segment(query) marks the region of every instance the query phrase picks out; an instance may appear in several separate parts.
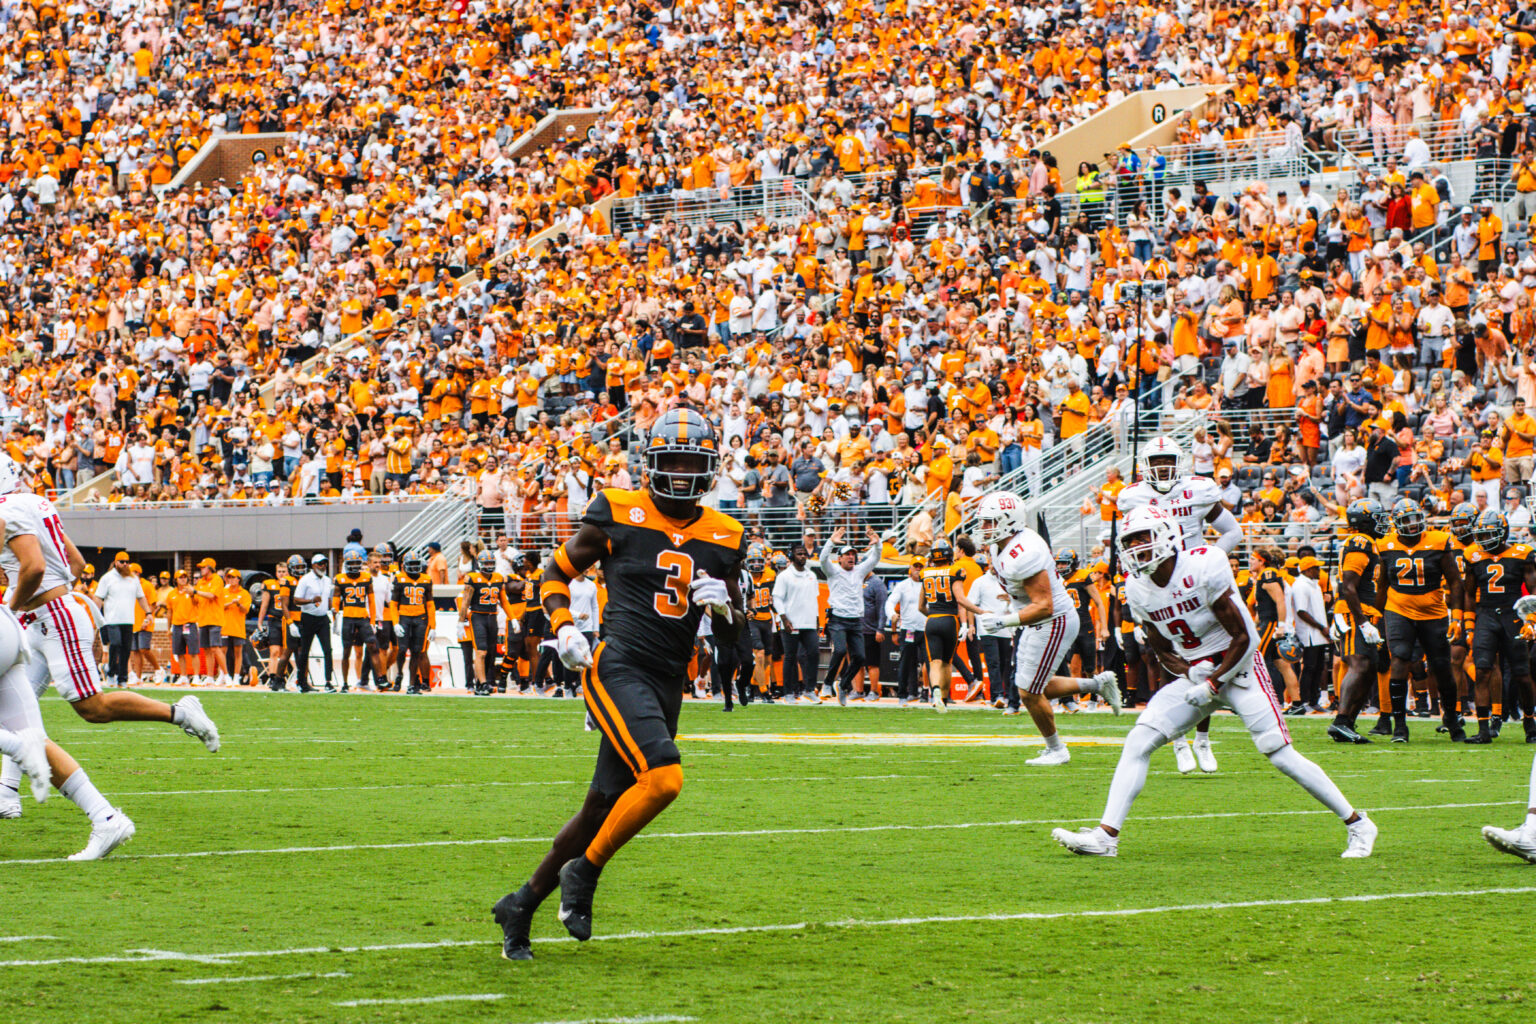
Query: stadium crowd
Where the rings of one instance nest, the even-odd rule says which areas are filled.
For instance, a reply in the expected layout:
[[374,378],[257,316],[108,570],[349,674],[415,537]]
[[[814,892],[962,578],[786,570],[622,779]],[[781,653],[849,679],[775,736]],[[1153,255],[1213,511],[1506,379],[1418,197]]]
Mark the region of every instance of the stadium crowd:
[[[721,425],[728,455],[714,502],[776,524],[780,549],[826,509],[883,525],[918,505],[932,509],[908,525],[913,551],[961,520],[965,499],[1155,388],[1170,411],[1297,410],[1235,459],[1220,422],[1193,453],[1200,472],[1231,468],[1251,523],[1322,520],[1352,494],[1409,488],[1496,504],[1530,479],[1530,443],[1514,398],[1536,401],[1530,297],[1536,266],[1520,249],[1536,186],[1525,105],[1535,11],[1507,4],[1409,5],[1406,20],[1364,3],[1247,8],[1215,3],[986,6],[957,3],[774,6],[715,2],[551,8],[519,2],[394,4],[116,3],[0,6],[14,58],[7,71],[0,321],[6,449],[60,491],[109,469],[116,477],[92,502],[386,500],[456,488],[484,509],[487,538],[510,520],[523,547],[554,538],[597,487],[630,480],[626,441],[679,401],[708,409]],[[1179,83],[1224,87],[1169,155],[1124,147],[1100,163],[1060,169],[1043,141],[1134,90]],[[1170,167],[1284,159],[1363,138],[1365,172],[1329,193],[1163,189]],[[237,182],[159,191],[215,131],[294,131],[296,137]],[[698,223],[666,215],[682,197],[768,196],[793,187],[809,198],[801,217]],[[589,132],[511,155],[512,143],[548,110],[610,108]],[[1476,158],[1477,191],[1453,196],[1444,162]],[[638,199],[612,224],[601,199]],[[1274,482],[1243,475],[1253,464],[1273,467]]]

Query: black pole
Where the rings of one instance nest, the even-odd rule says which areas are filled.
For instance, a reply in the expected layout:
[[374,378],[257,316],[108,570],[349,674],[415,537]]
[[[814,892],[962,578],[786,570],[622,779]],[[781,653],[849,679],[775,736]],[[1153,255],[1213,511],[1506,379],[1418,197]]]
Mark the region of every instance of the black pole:
[[[1133,405],[1132,444],[1132,465],[1126,487],[1135,483],[1139,450],[1140,426],[1140,392],[1142,387],[1140,360],[1142,341],[1141,319],[1142,315],[1142,282],[1138,281],[1136,285],[1135,324],[1135,339],[1130,352],[1136,375],[1135,385],[1131,390]],[[1112,583],[1117,572],[1118,562],[1118,528],[1119,516],[1118,507],[1111,521],[1109,568]]]

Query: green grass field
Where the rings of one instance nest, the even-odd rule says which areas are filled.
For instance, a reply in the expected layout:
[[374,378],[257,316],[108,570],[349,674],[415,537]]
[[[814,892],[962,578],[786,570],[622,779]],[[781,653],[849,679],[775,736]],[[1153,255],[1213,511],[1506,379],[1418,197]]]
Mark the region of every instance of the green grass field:
[[[1217,776],[1183,778],[1161,751],[1114,860],[1076,859],[1048,839],[1051,826],[1096,820],[1129,718],[1080,715],[1062,721],[1063,735],[1083,738],[1067,768],[1026,769],[1035,747],[984,744],[1034,736],[1028,720],[975,713],[757,706],[726,716],[714,705],[689,705],[682,717],[687,784],[679,801],[608,867],[594,908],[598,942],[566,941],[551,898],[536,924],[534,963],[503,962],[490,904],[523,880],[582,796],[596,746],[575,702],[206,693],[202,698],[224,733],[218,756],[168,726],[82,724],[53,696],[44,699],[49,728],[139,825],[137,839],[102,863],[55,862],[85,844],[85,819],[60,796],[0,825],[0,867],[7,917],[0,930],[0,987],[5,1022],[301,1021],[532,1022],[615,1020],[734,1022],[835,1021],[1530,1021],[1536,1014],[1536,974],[1531,973],[1536,870],[1485,846],[1477,827],[1520,821],[1533,748],[1512,736],[1487,749],[1453,747],[1420,721],[1412,746],[1335,747],[1318,719],[1294,724],[1296,739],[1382,827],[1374,858],[1343,862],[1344,828],[1256,754],[1236,718],[1216,719]],[[815,734],[816,743],[751,742],[769,734]]]

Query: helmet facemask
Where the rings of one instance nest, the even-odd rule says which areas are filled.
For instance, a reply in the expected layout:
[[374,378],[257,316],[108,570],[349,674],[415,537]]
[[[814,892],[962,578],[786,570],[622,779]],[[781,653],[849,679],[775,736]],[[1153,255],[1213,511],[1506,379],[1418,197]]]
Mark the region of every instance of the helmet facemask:
[[645,455],[649,488],[654,496],[677,501],[694,502],[706,495],[714,485],[719,461],[718,453],[704,448],[685,448],[666,446],[656,450],[648,450]]

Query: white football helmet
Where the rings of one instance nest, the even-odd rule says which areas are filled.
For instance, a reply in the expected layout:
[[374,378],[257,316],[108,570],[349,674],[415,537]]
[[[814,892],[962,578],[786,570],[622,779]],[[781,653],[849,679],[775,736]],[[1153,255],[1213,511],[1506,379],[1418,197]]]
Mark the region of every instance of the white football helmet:
[[1184,454],[1178,443],[1168,436],[1160,436],[1153,439],[1140,455],[1139,467],[1142,478],[1151,486],[1161,493],[1168,493],[1183,475]]
[[1126,517],[1121,527],[1120,536],[1121,555],[1127,566],[1139,575],[1149,575],[1166,560],[1177,555],[1180,548],[1180,533],[1176,524],[1162,512],[1149,506],[1142,506],[1131,511]]
[[991,548],[1006,541],[1027,527],[1024,500],[1011,492],[991,492],[982,496],[973,513],[974,527],[973,538],[980,547]]
[[0,495],[8,495],[19,489],[23,482],[20,466],[8,455],[0,454]]

